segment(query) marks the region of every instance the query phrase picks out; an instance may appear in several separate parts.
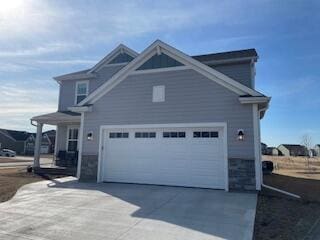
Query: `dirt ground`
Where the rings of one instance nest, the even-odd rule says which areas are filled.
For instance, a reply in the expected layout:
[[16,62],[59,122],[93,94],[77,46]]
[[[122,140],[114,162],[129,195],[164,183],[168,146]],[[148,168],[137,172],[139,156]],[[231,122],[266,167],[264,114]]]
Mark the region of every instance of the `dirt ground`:
[[8,200],[11,199],[19,188],[26,184],[44,180],[51,179],[51,177],[49,176],[42,176],[36,175],[32,173],[27,173],[25,168],[0,168],[0,202],[3,202]]
[[301,170],[284,169],[275,171],[273,174],[264,176],[264,183],[270,186],[276,187],[281,189],[301,196],[300,200],[266,189],[263,189],[258,196],[257,210],[255,222],[254,239],[258,240],[277,239],[285,240],[296,239],[309,239],[307,238],[311,233],[311,231],[320,216],[320,173],[316,173],[305,170],[301,171]]

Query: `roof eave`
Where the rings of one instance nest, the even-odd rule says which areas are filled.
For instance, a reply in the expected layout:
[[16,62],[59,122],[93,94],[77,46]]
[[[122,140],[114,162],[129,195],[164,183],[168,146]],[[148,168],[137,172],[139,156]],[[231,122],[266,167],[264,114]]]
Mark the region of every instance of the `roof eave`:
[[202,61],[198,60],[199,61],[207,65],[224,64],[226,64],[238,62],[257,62],[258,58],[258,56],[254,56],[252,57],[235,58],[234,58],[219,60]]

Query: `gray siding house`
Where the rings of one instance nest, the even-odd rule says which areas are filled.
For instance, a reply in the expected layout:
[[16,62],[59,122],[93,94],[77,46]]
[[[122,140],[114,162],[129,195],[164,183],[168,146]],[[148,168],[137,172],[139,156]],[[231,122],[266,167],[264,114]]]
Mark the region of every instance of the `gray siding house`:
[[0,129],[0,149],[10,149],[14,151],[18,154],[25,154],[26,141],[30,135],[30,133],[24,131],[20,131],[4,129]]
[[252,49],[196,56],[190,56],[157,39],[140,54],[121,44],[94,66],[89,69],[60,76],[54,78],[60,86],[60,94],[57,112],[34,117],[30,120],[37,124],[37,137],[34,166],[39,167],[39,144],[43,123],[57,126],[55,155],[77,153],[77,176],[80,180],[102,182],[106,181],[198,187],[230,190],[235,189],[261,190],[261,164],[260,121],[268,107],[270,98],[255,90],[255,64],[258,58],[256,51]]
[[280,155],[285,156],[308,156],[308,148],[307,150],[304,146],[296,144],[282,144],[278,146],[278,148]]
[[[36,135],[35,133],[31,133],[24,131],[20,131],[4,129],[0,129],[0,149],[10,149],[16,151],[17,154],[22,155],[33,155],[34,153],[35,141]],[[55,135],[55,131],[51,130],[46,132],[42,134],[41,145],[40,152],[45,154],[49,153],[53,153]]]

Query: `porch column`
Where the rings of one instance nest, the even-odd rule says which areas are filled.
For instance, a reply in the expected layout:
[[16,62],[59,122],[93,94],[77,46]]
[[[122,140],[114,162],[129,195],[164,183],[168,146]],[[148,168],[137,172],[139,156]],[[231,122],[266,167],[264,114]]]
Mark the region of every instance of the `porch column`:
[[41,123],[37,123],[37,130],[35,143],[34,156],[34,160],[33,167],[40,167],[40,149],[41,145],[42,131],[43,124]]

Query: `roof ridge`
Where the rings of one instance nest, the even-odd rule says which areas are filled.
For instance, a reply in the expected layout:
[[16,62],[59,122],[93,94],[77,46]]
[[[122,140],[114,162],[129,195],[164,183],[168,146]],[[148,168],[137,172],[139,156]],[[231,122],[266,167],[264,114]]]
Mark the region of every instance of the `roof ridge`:
[[204,54],[194,55],[191,57],[195,57],[206,56],[211,55],[226,54],[240,52],[250,51],[254,51],[256,54],[256,49],[254,48],[250,48],[246,49],[243,49],[235,50],[220,52],[208,53]]

